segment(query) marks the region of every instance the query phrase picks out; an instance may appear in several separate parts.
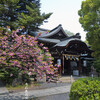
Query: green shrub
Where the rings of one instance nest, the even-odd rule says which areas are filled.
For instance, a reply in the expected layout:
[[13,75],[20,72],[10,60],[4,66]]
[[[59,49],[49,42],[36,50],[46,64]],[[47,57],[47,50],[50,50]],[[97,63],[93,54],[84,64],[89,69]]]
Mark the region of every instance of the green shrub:
[[75,82],[72,84],[69,96],[70,96],[70,100],[100,100],[100,78],[82,78],[80,79],[79,79]]
[[0,71],[0,79],[6,84],[12,84],[13,80],[18,77],[18,72],[19,74],[18,70],[19,69],[15,67],[11,68],[13,67],[9,68],[5,68],[7,69],[1,68]]

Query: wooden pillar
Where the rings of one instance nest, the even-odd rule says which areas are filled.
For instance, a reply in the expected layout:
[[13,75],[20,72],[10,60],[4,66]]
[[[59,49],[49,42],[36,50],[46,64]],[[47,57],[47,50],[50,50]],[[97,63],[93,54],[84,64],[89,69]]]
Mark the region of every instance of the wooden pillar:
[[62,68],[62,72],[64,75],[64,56],[63,54],[62,59],[63,64],[61,65],[63,65]]
[[61,65],[60,67],[60,77],[62,75],[61,70],[62,72]]
[[78,65],[79,75],[81,74],[81,69],[82,71],[81,65],[81,61],[79,57]]

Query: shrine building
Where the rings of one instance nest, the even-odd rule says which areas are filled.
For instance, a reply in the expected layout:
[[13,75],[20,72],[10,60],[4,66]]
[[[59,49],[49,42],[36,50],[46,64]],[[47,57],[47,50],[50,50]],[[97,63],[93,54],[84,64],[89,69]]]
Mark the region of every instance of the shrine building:
[[42,33],[38,38],[39,43],[43,43],[45,47],[48,47],[49,51],[54,58],[54,63],[56,63],[61,66],[59,70],[59,74],[62,75],[78,75],[82,74],[84,70],[87,66],[87,60],[91,60],[92,58],[88,56],[91,54],[91,50],[89,48],[86,43],[81,40],[81,37],[79,33],[76,33],[76,34],[72,36],[68,36],[65,32],[61,25],[58,25],[57,27],[52,30],[48,31],[50,30],[41,29],[38,31]]

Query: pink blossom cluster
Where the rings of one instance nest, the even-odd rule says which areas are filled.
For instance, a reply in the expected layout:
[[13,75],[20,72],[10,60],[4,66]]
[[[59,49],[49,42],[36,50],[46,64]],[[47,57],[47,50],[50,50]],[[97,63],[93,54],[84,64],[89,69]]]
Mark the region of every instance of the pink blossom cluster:
[[[48,75],[52,75],[52,76],[57,72],[58,68],[57,66],[53,66],[53,62],[52,61],[53,59],[47,47],[44,47],[42,43],[39,46],[37,39],[37,37],[29,36],[28,34],[27,38],[25,35],[17,35],[17,34],[18,29],[17,31],[12,31],[12,33],[7,33],[6,31],[4,35],[1,30],[0,33],[1,31],[0,36],[0,63],[1,61],[0,67],[5,68],[17,67],[18,68],[20,72],[28,73],[30,75],[37,73],[38,75],[42,76],[43,72],[44,73]],[[11,77],[12,75],[12,71],[10,75]],[[42,50],[41,48],[42,46]]]

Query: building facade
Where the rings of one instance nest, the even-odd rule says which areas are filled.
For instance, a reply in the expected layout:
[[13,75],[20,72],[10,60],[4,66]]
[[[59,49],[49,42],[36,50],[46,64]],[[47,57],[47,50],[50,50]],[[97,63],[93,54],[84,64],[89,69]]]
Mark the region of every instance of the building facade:
[[54,58],[54,63],[56,63],[62,66],[59,69],[60,76],[61,75],[78,75],[82,74],[87,66],[87,60],[85,58],[91,59],[89,57],[89,56],[91,53],[91,51],[85,42],[82,41],[81,38],[80,34],[78,33],[72,36],[68,36],[65,32],[61,25],[58,25],[57,27],[52,30],[48,31],[50,30],[41,29],[38,31],[42,33],[38,38],[39,43],[43,43],[45,47],[48,47],[49,51]]

